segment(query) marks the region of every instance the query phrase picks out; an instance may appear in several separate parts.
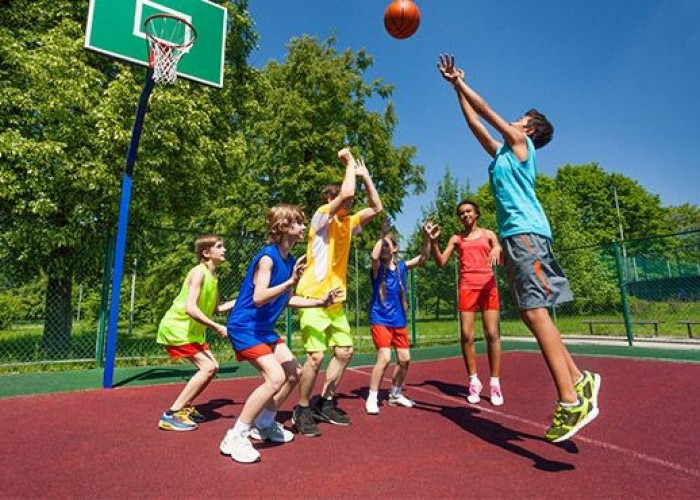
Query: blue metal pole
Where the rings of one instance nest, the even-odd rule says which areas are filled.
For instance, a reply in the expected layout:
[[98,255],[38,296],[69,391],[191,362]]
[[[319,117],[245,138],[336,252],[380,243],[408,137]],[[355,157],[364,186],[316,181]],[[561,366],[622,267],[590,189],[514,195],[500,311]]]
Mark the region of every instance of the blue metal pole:
[[152,68],[147,71],[145,84],[140,97],[123,175],[120,205],[118,221],[111,295],[107,336],[107,346],[103,376],[103,387],[107,389],[113,387],[113,378],[116,353],[118,317],[120,300],[120,287],[123,275],[123,270],[130,202],[133,167],[135,163],[144,119],[147,108],[148,99],[153,89]]

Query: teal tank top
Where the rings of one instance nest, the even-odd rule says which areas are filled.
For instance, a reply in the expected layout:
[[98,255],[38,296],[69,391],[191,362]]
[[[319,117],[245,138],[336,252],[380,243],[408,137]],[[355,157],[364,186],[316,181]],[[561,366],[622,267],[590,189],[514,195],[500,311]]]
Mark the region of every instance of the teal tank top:
[[500,239],[515,235],[531,233],[545,237],[551,240],[552,236],[550,226],[541,205],[536,196],[535,190],[537,165],[535,148],[530,138],[526,138],[528,150],[528,158],[521,163],[506,143],[497,149],[496,154],[488,169],[491,188],[496,205]]

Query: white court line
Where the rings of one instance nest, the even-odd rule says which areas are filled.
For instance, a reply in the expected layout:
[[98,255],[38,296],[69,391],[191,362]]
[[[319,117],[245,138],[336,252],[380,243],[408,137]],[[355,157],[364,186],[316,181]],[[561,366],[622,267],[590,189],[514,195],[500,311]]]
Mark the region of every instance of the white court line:
[[[689,468],[676,463],[633,450],[606,442],[576,435],[577,440],[608,450],[617,452],[627,457],[635,458],[655,465],[659,465],[691,476],[695,478],[700,478],[700,470]],[[482,406],[478,406],[479,411],[489,413],[536,428],[541,431],[546,430],[546,426],[537,423],[524,418],[513,415],[494,409]],[[411,392],[418,391],[466,406],[464,399],[423,388],[411,386]],[[366,372],[356,368],[348,368],[349,371],[368,375]],[[384,378],[385,381],[391,381],[391,378]]]

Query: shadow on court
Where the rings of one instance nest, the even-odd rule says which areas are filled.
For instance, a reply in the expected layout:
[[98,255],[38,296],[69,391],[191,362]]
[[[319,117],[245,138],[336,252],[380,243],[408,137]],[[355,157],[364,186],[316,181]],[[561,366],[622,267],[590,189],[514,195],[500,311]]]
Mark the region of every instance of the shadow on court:
[[[184,368],[180,367],[166,368],[151,368],[137,374],[116,382],[112,385],[116,388],[127,385],[134,382],[150,382],[157,383],[158,380],[168,379],[172,379],[185,381],[192,377],[197,370],[189,366]],[[229,367],[220,367],[219,372],[220,375],[234,375],[240,368],[237,366],[231,366]]]
[[[555,472],[570,471],[575,469],[573,464],[549,460],[522,446],[528,441],[544,442],[543,437],[512,429],[500,423],[481,416],[482,412],[477,407],[449,406],[417,401],[416,409],[426,411],[438,413],[456,424],[465,431],[492,445],[497,446],[509,452],[531,460],[536,469],[548,472]],[[429,385],[435,387],[445,394],[453,396],[461,396],[466,392],[464,386],[433,380],[428,380],[418,385]],[[575,444],[569,441],[558,445],[553,445],[572,453],[578,453],[578,449]]]

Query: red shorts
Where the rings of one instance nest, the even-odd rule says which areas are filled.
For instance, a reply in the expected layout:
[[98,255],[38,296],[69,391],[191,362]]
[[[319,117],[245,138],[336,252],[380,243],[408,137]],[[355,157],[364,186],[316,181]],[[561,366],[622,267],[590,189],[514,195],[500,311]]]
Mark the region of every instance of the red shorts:
[[371,325],[371,332],[376,349],[390,347],[406,349],[410,348],[406,327],[396,328],[398,327],[389,327],[381,325]]
[[198,343],[192,343],[176,346],[165,346],[171,359],[176,359],[185,357],[192,357],[198,353],[206,351],[211,351],[209,346],[206,342],[202,344]]
[[499,299],[498,290],[495,286],[489,288],[485,288],[473,290],[464,289],[459,291],[459,301],[458,310],[461,312],[469,312],[499,310]]
[[280,337],[276,342],[268,343],[262,343],[239,351],[235,351],[237,361],[241,362],[254,360],[268,354],[273,354],[276,345],[284,342]]

